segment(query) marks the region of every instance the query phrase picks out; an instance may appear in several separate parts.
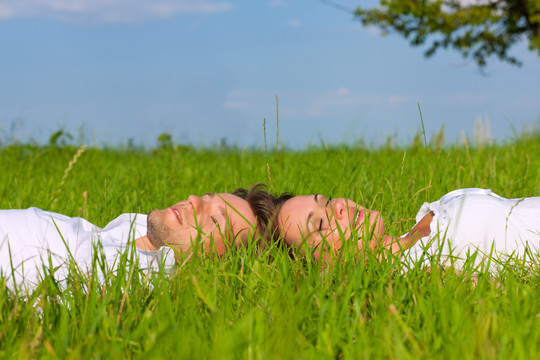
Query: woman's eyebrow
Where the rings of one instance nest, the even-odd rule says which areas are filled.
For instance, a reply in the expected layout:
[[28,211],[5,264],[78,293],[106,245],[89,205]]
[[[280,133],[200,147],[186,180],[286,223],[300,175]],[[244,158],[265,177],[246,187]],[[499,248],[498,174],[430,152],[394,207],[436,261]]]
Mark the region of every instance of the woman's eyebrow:
[[[320,194],[318,193],[314,195],[314,201],[318,204],[319,204],[319,200],[318,199]],[[327,207],[329,204],[332,198],[331,196],[330,198],[328,198],[324,206],[325,207]]]

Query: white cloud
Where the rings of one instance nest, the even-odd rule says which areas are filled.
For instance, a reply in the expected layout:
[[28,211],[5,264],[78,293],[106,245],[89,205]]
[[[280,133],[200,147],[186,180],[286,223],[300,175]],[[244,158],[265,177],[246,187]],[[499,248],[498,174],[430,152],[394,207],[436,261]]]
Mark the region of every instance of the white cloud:
[[300,20],[295,19],[288,21],[288,25],[291,27],[300,27],[302,24]]
[[13,12],[11,8],[2,4],[0,4],[0,19],[5,18],[10,18],[13,16]]
[[455,105],[468,104],[480,104],[488,102],[490,99],[489,95],[483,94],[459,93],[437,99],[439,103],[444,104],[451,104]]
[[154,19],[165,18],[181,14],[210,13],[229,11],[233,6],[230,2],[224,1],[200,0],[80,0],[0,0],[0,18],[32,17],[53,18],[70,22],[99,23],[136,23]]
[[226,109],[237,110],[247,110],[251,109],[251,106],[247,103],[230,101],[226,101],[223,105],[223,107]]
[[338,95],[345,96],[349,94],[349,90],[347,88],[341,87],[342,88],[338,88],[337,91]]
[[282,0],[274,0],[270,1],[270,7],[286,7],[290,5],[286,2]]
[[302,118],[307,118],[327,116],[335,112],[336,109],[357,108],[365,106],[394,106],[403,103],[413,101],[409,95],[397,94],[379,95],[353,94],[349,89],[343,88],[338,88],[337,90],[333,90],[321,95],[308,96],[308,97],[296,104],[294,108],[285,108],[282,112],[287,115]]
[[[299,92],[292,90],[279,90],[279,112],[284,118],[309,119],[332,116],[338,111],[358,110],[363,108],[376,106],[391,107],[410,102],[416,108],[416,101],[413,96],[399,93],[378,94],[374,95],[366,92],[360,94],[345,87],[341,87],[322,92]],[[263,114],[270,116],[275,113],[275,92],[251,91],[234,91],[227,94],[227,98],[222,106],[226,109],[248,111],[256,116]]]
[[410,96],[404,95],[391,95],[385,100],[389,103],[387,104],[393,105],[409,101],[410,100]]
[[371,25],[364,27],[362,30],[366,32],[367,34],[371,36],[378,37],[382,36],[384,33],[384,31],[379,28],[372,25]]

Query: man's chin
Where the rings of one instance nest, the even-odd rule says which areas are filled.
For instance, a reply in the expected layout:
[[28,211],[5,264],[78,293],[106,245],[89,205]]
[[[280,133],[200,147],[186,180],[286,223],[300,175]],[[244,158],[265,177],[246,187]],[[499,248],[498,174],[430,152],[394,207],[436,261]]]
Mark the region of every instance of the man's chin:
[[162,248],[160,247],[165,246],[167,241],[170,236],[170,229],[164,225],[159,216],[158,210],[153,210],[148,214],[147,221],[147,236],[153,246],[157,249]]

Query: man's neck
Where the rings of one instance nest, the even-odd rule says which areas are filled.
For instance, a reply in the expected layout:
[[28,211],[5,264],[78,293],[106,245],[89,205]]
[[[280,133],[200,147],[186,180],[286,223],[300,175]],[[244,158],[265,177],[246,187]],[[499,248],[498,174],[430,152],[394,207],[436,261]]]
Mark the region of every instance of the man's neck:
[[149,251],[156,251],[159,249],[156,249],[150,240],[147,235],[145,235],[135,240],[135,244],[138,249]]

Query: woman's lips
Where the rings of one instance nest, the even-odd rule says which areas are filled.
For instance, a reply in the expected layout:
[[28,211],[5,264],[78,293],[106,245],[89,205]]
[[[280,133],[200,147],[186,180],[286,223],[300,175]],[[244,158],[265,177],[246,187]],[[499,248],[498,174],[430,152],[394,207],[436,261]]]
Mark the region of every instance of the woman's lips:
[[355,219],[355,224],[357,228],[361,225],[360,224],[364,221],[364,211],[362,209],[358,209],[358,212]]
[[349,217],[352,230],[353,229],[358,229],[364,220],[365,215],[364,210],[364,209],[358,206],[354,206],[356,207],[351,207],[349,210]]

